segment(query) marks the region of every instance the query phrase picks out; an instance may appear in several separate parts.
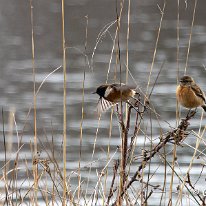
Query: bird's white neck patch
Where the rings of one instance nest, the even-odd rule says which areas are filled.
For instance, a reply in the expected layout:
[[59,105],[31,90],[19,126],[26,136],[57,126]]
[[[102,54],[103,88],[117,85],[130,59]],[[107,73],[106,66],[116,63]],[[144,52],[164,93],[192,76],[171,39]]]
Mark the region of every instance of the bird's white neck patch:
[[111,87],[107,87],[107,89],[105,91],[104,97],[108,97],[108,96],[111,92],[112,88]]
[[132,90],[132,97],[134,97],[136,93],[136,91],[134,90]]

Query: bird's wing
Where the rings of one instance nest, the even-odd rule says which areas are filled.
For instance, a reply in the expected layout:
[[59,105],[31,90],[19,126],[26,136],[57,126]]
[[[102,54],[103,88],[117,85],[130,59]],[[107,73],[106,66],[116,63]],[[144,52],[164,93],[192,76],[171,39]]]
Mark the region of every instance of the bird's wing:
[[115,84],[111,84],[110,87],[118,90],[119,89],[123,87],[127,87],[126,84],[122,83],[121,84],[113,83]]
[[98,102],[97,109],[97,111],[100,115],[100,113],[104,112],[114,105],[115,103],[105,100],[107,99],[101,98],[100,98]]
[[[122,93],[127,92],[130,90],[131,92],[132,90],[134,95],[137,94],[139,93],[137,92],[135,87],[133,86],[127,85],[123,83],[120,84],[122,85],[118,84],[111,84],[110,88],[116,91],[120,92],[121,90]],[[111,93],[111,90],[110,91]]]
[[113,83],[115,84],[111,84],[110,88],[114,89],[116,91],[120,91],[121,90],[123,92],[128,90],[129,89],[133,90],[135,89],[131,86],[127,85],[123,83],[119,84]]
[[194,92],[196,96],[197,96],[203,99],[205,103],[205,100],[206,102],[205,96],[202,90],[196,85],[192,85],[191,88]]

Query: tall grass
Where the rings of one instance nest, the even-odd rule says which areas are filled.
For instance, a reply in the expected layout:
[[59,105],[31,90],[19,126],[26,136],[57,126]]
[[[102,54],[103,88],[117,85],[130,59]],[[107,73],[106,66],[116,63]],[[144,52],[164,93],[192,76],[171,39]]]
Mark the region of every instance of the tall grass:
[[[36,72],[35,67],[35,49],[34,32],[34,27],[33,10],[33,4],[32,0],[30,0],[31,16],[31,38],[32,52],[31,50],[32,55],[32,59],[33,77],[33,103],[34,121],[34,137],[33,150],[32,148],[33,154],[33,162],[35,162],[35,158],[37,154],[38,149],[37,144],[37,111],[36,104],[37,106],[36,93],[36,80],[35,76]],[[38,199],[37,197],[38,187],[38,173],[37,164],[33,164],[33,168],[34,184],[34,202],[37,206]]]
[[67,71],[66,58],[65,31],[65,17],[64,10],[65,12],[64,4],[65,4],[64,0],[62,0],[62,42],[63,60],[63,74],[64,78],[63,87],[63,201],[62,205],[65,206],[66,206],[66,201],[67,193],[69,193],[69,189],[67,185],[67,99],[66,101],[67,95]]

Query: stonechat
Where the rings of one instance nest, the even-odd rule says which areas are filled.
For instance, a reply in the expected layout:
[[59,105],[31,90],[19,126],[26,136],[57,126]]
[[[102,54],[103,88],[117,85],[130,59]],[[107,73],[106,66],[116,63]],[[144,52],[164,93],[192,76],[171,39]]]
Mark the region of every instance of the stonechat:
[[200,105],[206,112],[206,98],[204,93],[201,89],[195,82],[192,77],[188,76],[183,76],[180,80],[180,84],[177,86],[176,95],[178,102],[183,106],[190,109],[199,107]]
[[100,97],[98,102],[97,109],[98,113],[104,112],[110,108],[112,106],[122,101],[124,102],[128,102],[131,98],[135,98],[134,97],[137,92],[133,88],[122,83],[123,84],[105,84],[98,87],[94,93],[97,93]]

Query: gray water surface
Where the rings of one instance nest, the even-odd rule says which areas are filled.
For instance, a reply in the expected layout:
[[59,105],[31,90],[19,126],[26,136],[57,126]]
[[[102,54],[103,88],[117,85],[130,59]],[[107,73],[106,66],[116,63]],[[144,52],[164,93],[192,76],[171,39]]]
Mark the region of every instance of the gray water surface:
[[[68,138],[67,143],[68,175],[72,171],[76,171],[78,167],[80,140],[80,126],[82,115],[82,94],[84,75],[85,70],[84,94],[84,113],[81,166],[82,164],[81,176],[84,181],[82,188],[86,190],[86,184],[91,161],[93,161],[90,178],[88,194],[92,194],[95,185],[98,179],[96,171],[100,172],[107,163],[107,148],[110,143],[110,157],[115,153],[114,159],[118,159],[120,154],[115,152],[117,147],[121,144],[118,121],[114,114],[113,119],[112,137],[109,139],[110,111],[102,116],[96,141],[96,148],[92,159],[92,153],[98,125],[98,117],[96,111],[98,96],[91,93],[101,84],[105,83],[111,55],[116,28],[116,24],[112,25],[97,44],[98,36],[104,27],[116,20],[116,0],[77,0],[65,0],[65,35],[67,48],[67,98]],[[32,107],[33,91],[30,6],[29,1],[3,0],[0,3],[0,66],[1,70],[0,77],[0,105],[3,110],[6,140],[11,143],[7,158],[11,160],[11,166],[15,158],[19,141],[23,144],[20,154],[18,184],[27,191],[29,183],[25,179],[25,158],[28,162],[28,168],[32,170],[32,157],[30,145],[33,141],[33,109],[27,119],[28,110]],[[176,124],[176,99],[175,94],[177,69],[179,65],[180,75],[183,75],[186,61],[194,5],[194,1],[180,1],[179,42],[177,42],[177,1],[168,1],[165,8],[154,66],[152,70],[150,92],[161,67],[163,67],[151,96],[151,102],[161,117],[160,124],[153,117],[152,128],[152,136],[157,144],[161,126],[163,132],[170,131]],[[140,87],[142,91],[146,92],[147,83],[153,57],[157,35],[161,17],[161,13],[158,6],[163,7],[163,1],[152,0],[148,1],[131,1],[130,32],[128,45],[129,51],[129,68],[132,75],[129,78],[129,82]],[[33,1],[36,85],[37,89],[49,73],[62,65],[62,41],[61,8],[60,1],[50,0]],[[48,158],[46,151],[51,152],[50,146],[53,137],[55,157],[60,167],[63,167],[62,159],[63,123],[63,72],[62,67],[46,79],[37,96],[37,130],[39,142],[40,159]],[[205,13],[206,1],[198,0],[189,55],[187,73],[194,77],[203,90],[206,91],[205,79],[206,73],[203,65],[206,65],[206,28]],[[121,57],[122,79],[125,79],[127,40],[127,0],[124,7],[121,19],[121,26],[119,38]],[[179,167],[178,172],[185,174],[188,168],[194,149],[185,145],[177,148],[177,155]],[[160,157],[156,156],[152,161],[150,172],[155,172],[150,183],[155,185],[163,183],[164,165]],[[191,174],[194,181],[198,179],[202,169],[201,160],[195,159]],[[3,140],[3,119],[1,114],[0,120],[1,126],[1,153],[0,158],[1,168],[5,163]],[[189,128],[197,132],[200,124],[201,109],[199,109]],[[140,155],[145,143],[145,136],[141,131],[137,139],[137,155]],[[111,70],[108,81],[113,84],[116,65],[116,49],[110,65]],[[205,171],[204,169],[200,178],[195,187],[200,190],[205,190]],[[144,128],[148,128],[148,136],[151,136],[149,116],[147,114],[144,120]],[[185,142],[195,147],[196,139],[194,135],[190,135]],[[113,160],[109,165],[108,189],[111,181]],[[77,186],[77,176],[73,175],[71,181],[73,191]],[[171,170],[168,166],[166,187],[169,189]],[[170,154],[167,161],[172,162],[172,152],[173,144],[168,149]],[[152,205],[159,205],[155,197],[150,199]],[[133,114],[130,135],[132,135],[134,120]],[[182,117],[187,113],[186,109],[182,109]],[[178,185],[178,178],[175,178],[174,187]],[[177,47],[179,43],[178,64],[177,61]],[[136,171],[135,165],[131,170],[131,174]],[[200,151],[205,147],[201,143]],[[4,189],[4,180],[0,185]],[[203,118],[202,127],[206,124]],[[9,121],[9,114],[13,120]],[[13,129],[13,134],[8,132]],[[148,148],[150,143],[146,141]],[[149,168],[145,168],[145,174]],[[197,204],[191,201],[191,205]],[[119,79],[119,72],[116,78]],[[88,33],[86,38],[86,28]],[[3,192],[1,197],[5,197]],[[161,197],[158,193],[156,197]]]

